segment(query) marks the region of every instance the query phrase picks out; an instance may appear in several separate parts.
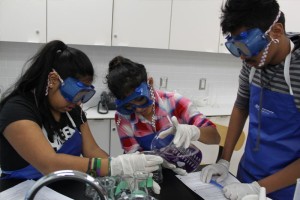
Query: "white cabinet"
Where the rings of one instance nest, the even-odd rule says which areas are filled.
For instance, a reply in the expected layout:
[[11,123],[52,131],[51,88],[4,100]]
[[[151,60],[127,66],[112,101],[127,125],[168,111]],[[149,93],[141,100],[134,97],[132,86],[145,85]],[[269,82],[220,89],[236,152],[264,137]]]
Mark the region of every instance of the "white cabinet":
[[117,132],[116,125],[114,119],[111,119],[110,122],[110,154],[111,156],[115,156],[120,155],[124,153],[124,151],[121,146],[120,140]]
[[111,46],[111,35],[113,0],[48,0],[47,11],[47,41],[50,41],[56,39],[62,40],[68,44],[102,45]]
[[125,46],[134,47],[151,48],[168,49],[169,41],[170,22],[171,14],[171,6],[172,0],[114,0],[113,25],[112,46]]
[[28,42],[37,43],[41,43],[46,41],[46,0],[0,0],[0,41]]
[[110,148],[110,120],[108,119],[88,119],[88,123],[91,131],[98,145],[109,154]]
[[280,6],[280,10],[284,12],[286,21],[286,32],[300,32],[299,14],[300,2],[299,0],[278,0],[278,2]]
[[172,11],[172,16],[170,36],[170,49],[185,50],[195,51],[214,52],[218,52],[219,43],[220,21],[219,16],[220,18],[222,1],[223,0],[173,0]]
[[114,120],[115,119],[88,119],[89,126],[94,137],[98,145],[109,154],[109,155],[114,157],[118,155],[123,154],[123,150],[121,146],[120,140],[117,132],[116,127]]

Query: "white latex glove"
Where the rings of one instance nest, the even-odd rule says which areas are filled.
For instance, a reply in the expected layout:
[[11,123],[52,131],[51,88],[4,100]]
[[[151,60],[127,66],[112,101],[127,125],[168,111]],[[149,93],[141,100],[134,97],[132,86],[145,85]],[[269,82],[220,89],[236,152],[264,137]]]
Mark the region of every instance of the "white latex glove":
[[245,196],[251,194],[257,194],[258,196],[260,189],[260,185],[255,181],[249,184],[243,183],[234,183],[227,185],[223,188],[223,190],[225,197],[231,200],[240,200]]
[[215,164],[209,165],[203,168],[201,172],[201,178],[200,176],[201,181],[205,183],[209,183],[210,182],[213,175],[219,175],[219,177],[215,180],[218,182],[220,182],[224,180],[228,175],[229,171],[229,167],[230,163],[227,161],[223,159],[221,159]]
[[128,154],[120,155],[116,157],[111,157],[110,167],[111,173],[112,176],[125,174],[132,175],[136,171],[144,171],[149,172],[149,173],[159,169],[159,165],[162,164],[163,160],[160,156],[154,155],[147,155],[138,153],[134,153],[132,154]]
[[170,163],[164,159],[163,160],[162,166],[165,168],[171,169],[173,171],[177,174],[180,175],[184,176],[188,174],[187,173],[186,170],[179,168],[176,167],[176,165]]
[[173,124],[173,127],[161,132],[158,137],[158,138],[162,138],[162,139],[171,134],[175,134],[175,138],[174,136],[173,143],[177,146],[175,147],[179,147],[183,146],[184,148],[188,148],[192,140],[193,141],[197,141],[200,137],[200,131],[198,127],[194,125],[183,124],[179,124],[178,120],[177,120],[176,116],[172,116],[171,120]]
[[[153,185],[152,189],[155,194],[160,194],[161,187],[160,186],[157,182],[153,180]],[[152,172],[151,175],[152,176],[153,176]]]

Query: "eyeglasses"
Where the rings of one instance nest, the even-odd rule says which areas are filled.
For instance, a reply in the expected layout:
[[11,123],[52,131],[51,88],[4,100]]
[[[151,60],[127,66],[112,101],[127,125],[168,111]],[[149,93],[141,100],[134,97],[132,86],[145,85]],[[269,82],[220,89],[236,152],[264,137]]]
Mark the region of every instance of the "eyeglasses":
[[[133,93],[128,96],[124,99],[123,100],[117,99],[116,102],[116,108],[118,112],[125,115],[129,115],[135,112],[136,108],[143,108],[147,107],[153,103],[153,101],[151,98],[151,94],[148,86],[146,82],[142,82],[133,92]],[[132,101],[135,101],[140,104],[139,105],[132,103]]]
[[269,42],[266,36],[266,34],[259,29],[258,28],[254,28],[240,33],[239,35],[235,36],[226,36],[227,42],[225,42],[225,45],[231,54],[237,57],[239,57],[242,55],[248,58],[251,57],[256,56],[260,52],[267,46]]
[[94,95],[96,92],[93,85],[87,85],[76,79],[71,77],[66,78],[65,80],[61,79],[61,78],[58,73],[54,70],[58,75],[60,82],[61,82],[60,91],[63,97],[68,101],[76,104],[77,103],[81,101],[81,103],[85,103],[91,99]]

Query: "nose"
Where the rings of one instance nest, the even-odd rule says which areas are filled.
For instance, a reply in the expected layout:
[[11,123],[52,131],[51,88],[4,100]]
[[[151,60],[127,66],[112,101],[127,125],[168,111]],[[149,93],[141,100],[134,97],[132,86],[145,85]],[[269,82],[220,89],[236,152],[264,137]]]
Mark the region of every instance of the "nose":
[[139,107],[135,108],[135,112],[139,113],[144,111],[145,108],[137,108]]

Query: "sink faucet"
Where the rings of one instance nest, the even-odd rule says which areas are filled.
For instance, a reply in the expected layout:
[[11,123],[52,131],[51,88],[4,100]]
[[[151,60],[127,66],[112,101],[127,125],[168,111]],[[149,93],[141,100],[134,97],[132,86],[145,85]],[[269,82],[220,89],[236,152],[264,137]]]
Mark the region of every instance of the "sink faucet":
[[93,187],[101,198],[101,200],[108,200],[108,196],[106,190],[91,176],[85,173],[79,171],[71,170],[59,170],[61,171],[56,171],[40,178],[30,189],[27,193],[25,197],[25,200],[33,200],[37,192],[44,186],[56,181],[61,180],[74,180],[82,182],[87,183]]

